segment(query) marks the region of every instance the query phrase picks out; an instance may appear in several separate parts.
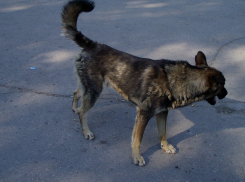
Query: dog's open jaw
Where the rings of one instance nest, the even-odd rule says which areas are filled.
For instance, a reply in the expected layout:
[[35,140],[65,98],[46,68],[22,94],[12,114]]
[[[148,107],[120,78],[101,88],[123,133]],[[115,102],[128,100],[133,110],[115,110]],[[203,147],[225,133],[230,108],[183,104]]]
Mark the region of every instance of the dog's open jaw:
[[227,94],[228,93],[226,89],[224,87],[216,94],[218,95],[205,100],[207,101],[207,102],[212,105],[215,105],[217,101],[217,96],[218,98],[219,100],[220,98],[220,100],[224,98]]
[[210,104],[213,105],[215,105],[217,101],[216,96],[213,97],[205,100]]

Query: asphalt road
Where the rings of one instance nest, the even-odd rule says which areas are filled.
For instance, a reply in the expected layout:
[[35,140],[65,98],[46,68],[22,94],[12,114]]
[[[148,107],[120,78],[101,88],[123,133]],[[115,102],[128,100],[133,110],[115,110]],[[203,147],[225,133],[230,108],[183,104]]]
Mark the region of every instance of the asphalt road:
[[131,136],[136,112],[134,107],[115,92],[106,88],[95,106],[89,114],[89,125],[96,138],[92,141],[88,141],[83,138],[77,115],[72,112],[71,108],[72,94],[76,87],[73,65],[73,58],[79,53],[79,49],[75,44],[61,36],[60,23],[60,12],[65,0],[1,0],[0,5],[0,127],[0,181],[10,182],[15,181],[58,181],[89,181],[93,182],[102,181],[178,181],[183,182],[190,181],[245,181],[245,73],[245,2],[241,0],[208,0],[204,1],[198,0],[167,0],[163,1],[155,0],[150,1],[142,0],[95,0],[96,6],[93,12],[82,15],[79,19],[79,29],[88,37],[134,55],[156,59],[188,60],[190,64],[194,64],[194,57],[200,49],[206,54],[209,64],[222,71],[227,80],[226,87],[229,93],[226,98],[218,102],[214,107],[203,101],[187,107],[170,111],[167,128],[167,135],[169,142],[177,148],[177,154],[173,155],[166,154],[160,149],[154,117],[149,123],[146,129],[141,148],[141,152],[146,161],[146,167],[139,167],[133,164],[131,157]]

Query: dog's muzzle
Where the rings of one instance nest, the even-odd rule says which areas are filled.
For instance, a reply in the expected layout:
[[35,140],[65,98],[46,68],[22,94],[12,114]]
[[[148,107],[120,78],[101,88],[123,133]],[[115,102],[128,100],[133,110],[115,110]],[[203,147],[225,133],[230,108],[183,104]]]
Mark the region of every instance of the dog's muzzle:
[[[217,96],[220,100],[224,98],[228,93],[226,89],[224,88],[222,88],[217,94]],[[208,99],[206,99],[207,102],[212,105],[215,105],[217,101],[216,98],[216,96],[212,97]]]

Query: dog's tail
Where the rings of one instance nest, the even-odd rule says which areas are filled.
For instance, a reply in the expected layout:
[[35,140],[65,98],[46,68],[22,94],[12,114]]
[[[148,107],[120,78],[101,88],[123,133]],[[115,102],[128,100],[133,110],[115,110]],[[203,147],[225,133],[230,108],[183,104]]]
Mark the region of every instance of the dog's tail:
[[78,45],[83,48],[94,48],[96,45],[96,43],[85,36],[79,31],[77,29],[77,20],[80,13],[85,12],[89,12],[93,10],[94,8],[94,3],[93,1],[85,0],[71,0],[73,1],[69,1],[63,8],[62,15],[61,13],[62,23],[63,35],[72,40]]

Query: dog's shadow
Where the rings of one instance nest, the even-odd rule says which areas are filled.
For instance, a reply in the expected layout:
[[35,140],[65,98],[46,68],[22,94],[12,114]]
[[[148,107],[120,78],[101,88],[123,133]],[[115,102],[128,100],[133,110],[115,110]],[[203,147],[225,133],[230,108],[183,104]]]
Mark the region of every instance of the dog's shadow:
[[[224,101],[221,101],[213,107],[203,101],[196,103],[194,107],[189,106],[178,109],[182,113],[185,118],[193,123],[193,126],[181,132],[174,135],[175,136],[168,137],[168,132],[176,123],[171,124],[171,119],[175,119],[175,115],[168,119],[167,130],[167,141],[171,144],[176,148],[177,154],[181,151],[177,146],[180,142],[193,137],[197,137],[202,134],[207,133],[214,133],[223,130],[227,129],[245,127],[245,122],[233,122],[235,115],[239,117],[237,114],[244,116],[245,114],[245,107],[237,107],[233,104],[240,101],[235,101],[226,98]],[[160,146],[160,142],[157,143],[149,148],[141,154],[145,157],[146,164],[150,162],[150,156],[154,154],[157,151],[162,150]],[[241,105],[245,105],[244,103],[238,103]],[[167,154],[163,151],[162,152],[163,154]]]

